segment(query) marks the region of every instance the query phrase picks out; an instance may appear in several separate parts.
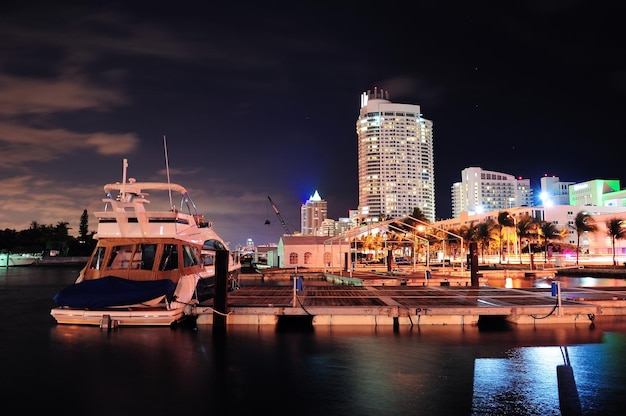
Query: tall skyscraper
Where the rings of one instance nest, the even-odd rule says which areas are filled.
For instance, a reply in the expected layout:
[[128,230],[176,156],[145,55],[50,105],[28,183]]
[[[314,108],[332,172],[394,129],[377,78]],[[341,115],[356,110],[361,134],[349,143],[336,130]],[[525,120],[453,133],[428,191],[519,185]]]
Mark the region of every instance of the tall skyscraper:
[[358,213],[360,221],[376,221],[382,219],[399,217],[412,214],[414,208],[419,208],[429,221],[435,221],[435,189],[433,139],[433,122],[422,117],[419,105],[392,103],[389,99],[389,92],[375,88],[362,93],[360,112],[356,125],[358,144],[358,182],[359,198]]
[[327,218],[327,202],[321,198],[317,190],[301,207],[301,233],[304,235],[329,235],[328,232],[324,226],[324,222]]

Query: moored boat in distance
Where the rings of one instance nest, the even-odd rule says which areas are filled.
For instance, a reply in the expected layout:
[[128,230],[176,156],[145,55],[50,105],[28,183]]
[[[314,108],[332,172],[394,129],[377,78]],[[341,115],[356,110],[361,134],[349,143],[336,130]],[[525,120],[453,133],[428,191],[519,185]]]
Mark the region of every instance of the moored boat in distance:
[[[132,178],[126,181],[127,160],[124,158],[123,181],[105,185],[104,211],[94,212],[98,220],[95,249],[74,283],[58,292],[53,299],[58,306],[50,310],[58,324],[98,325],[109,328],[119,326],[169,326],[194,316],[193,309],[199,302],[212,296],[215,268],[209,259],[214,258],[218,250],[228,250],[228,246],[198,211],[185,188],[180,184],[157,182],[138,182]],[[229,258],[229,279],[236,281],[241,264],[232,254]],[[177,194],[181,200],[179,208],[172,205],[172,194]],[[153,192],[158,199],[152,200]]]
[[2,252],[0,255],[0,267],[21,266],[28,266],[41,261],[43,257],[43,253],[10,253]]

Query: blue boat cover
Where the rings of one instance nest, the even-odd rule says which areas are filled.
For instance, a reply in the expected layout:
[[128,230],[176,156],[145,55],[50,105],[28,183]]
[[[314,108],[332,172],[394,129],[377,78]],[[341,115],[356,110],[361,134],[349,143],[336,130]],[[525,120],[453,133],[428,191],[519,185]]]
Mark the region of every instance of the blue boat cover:
[[77,308],[94,309],[108,307],[138,304],[164,295],[169,296],[173,295],[175,288],[175,283],[168,279],[149,281],[134,281],[113,276],[108,276],[97,279],[83,281],[66,287],[52,297],[56,305]]

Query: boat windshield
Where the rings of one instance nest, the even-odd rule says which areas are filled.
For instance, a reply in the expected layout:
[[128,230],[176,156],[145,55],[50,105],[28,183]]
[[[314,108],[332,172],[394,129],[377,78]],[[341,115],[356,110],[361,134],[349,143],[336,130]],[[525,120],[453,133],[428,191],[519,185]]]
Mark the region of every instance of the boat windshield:
[[[161,271],[169,271],[178,269],[180,267],[179,260],[179,252],[181,253],[182,267],[187,267],[194,266],[199,264],[197,252],[198,248],[191,245],[171,243],[166,244],[148,243],[141,243],[137,244],[128,244],[111,246],[109,255],[107,252],[107,246],[101,246],[97,247],[92,258],[89,268],[95,270],[111,271],[120,270],[153,270],[156,258],[159,258],[158,270]],[[158,252],[163,253],[158,257]]]

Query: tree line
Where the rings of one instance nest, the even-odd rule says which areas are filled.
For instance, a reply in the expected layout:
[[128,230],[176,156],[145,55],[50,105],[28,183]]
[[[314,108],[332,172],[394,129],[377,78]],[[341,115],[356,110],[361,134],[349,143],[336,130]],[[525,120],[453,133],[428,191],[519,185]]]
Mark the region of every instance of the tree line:
[[29,228],[19,231],[11,229],[0,230],[0,251],[14,253],[43,253],[47,256],[51,251],[55,251],[59,256],[89,256],[95,246],[96,241],[93,237],[96,232],[89,232],[88,225],[88,214],[86,209],[81,215],[79,228],[78,237],[74,237],[69,234],[70,228],[68,222],[59,222],[55,225],[41,224],[35,221],[31,222]]
[[[428,222],[419,208],[415,208],[411,216],[390,225],[390,231],[384,237],[380,235],[360,237],[357,243],[361,249],[378,251],[383,245],[389,249],[404,246],[408,248],[412,246],[419,250],[419,242],[428,242],[428,247],[445,252],[443,256],[469,251],[469,242],[476,242],[480,252],[480,258],[484,261],[485,255],[498,254],[501,263],[504,255],[509,253],[508,249],[512,243],[518,245],[520,254],[528,254],[532,261],[534,253],[542,253],[546,263],[551,253],[571,251],[576,253],[576,265],[579,261],[581,237],[586,233],[598,233],[598,226],[593,216],[582,210],[576,216],[572,225],[568,224],[566,228],[559,229],[553,222],[538,220],[528,215],[514,217],[507,211],[500,212],[496,219],[488,218],[482,221],[475,221],[457,228],[444,229],[430,228],[420,230],[421,225]],[[626,220],[615,217],[606,221],[606,232],[612,243],[613,264],[616,265],[615,244],[617,240],[626,239]],[[562,242],[571,229],[577,234],[576,246]]]

